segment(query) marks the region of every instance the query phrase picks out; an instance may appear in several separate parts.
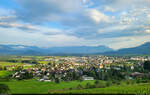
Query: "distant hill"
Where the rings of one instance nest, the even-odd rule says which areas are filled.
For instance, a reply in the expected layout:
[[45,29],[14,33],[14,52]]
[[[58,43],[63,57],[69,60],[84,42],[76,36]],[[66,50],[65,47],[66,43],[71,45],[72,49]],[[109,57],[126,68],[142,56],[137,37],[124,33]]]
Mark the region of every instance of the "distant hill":
[[57,47],[45,48],[41,48],[34,46],[17,45],[0,45],[0,55],[58,55],[69,54],[67,55],[72,54],[90,54],[101,53],[111,51],[112,51],[114,50],[110,48],[105,46],[80,46],[64,47]]
[[148,42],[146,43],[136,47],[130,48],[126,48],[120,49],[116,51],[115,51],[112,49],[106,46],[78,46],[62,47],[57,47],[45,48],[41,48],[34,46],[17,45],[0,45],[0,55],[59,55],[57,56],[62,55],[62,56],[65,55],[89,55],[96,54],[113,55],[137,55],[146,54],[150,54],[150,42]]
[[43,53],[39,51],[41,51],[41,49],[40,48],[32,46],[16,45],[0,45],[0,55],[37,55]]
[[116,55],[119,54],[117,55],[128,54],[137,54],[135,55],[144,54],[150,54],[150,42],[146,42],[148,43],[145,43],[139,46],[131,48],[127,48],[116,50],[118,51],[113,51],[102,53],[105,54],[112,54]]

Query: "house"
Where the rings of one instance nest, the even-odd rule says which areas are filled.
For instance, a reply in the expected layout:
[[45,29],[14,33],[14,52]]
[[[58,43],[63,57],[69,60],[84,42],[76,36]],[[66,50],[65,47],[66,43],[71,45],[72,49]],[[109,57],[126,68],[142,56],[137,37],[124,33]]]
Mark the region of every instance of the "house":
[[100,69],[103,68],[103,64],[100,64],[99,67]]
[[92,77],[88,77],[87,75],[83,75],[82,78],[82,80],[94,80],[94,78]]
[[38,81],[51,82],[51,80],[46,76],[45,75],[42,79],[38,79]]
[[142,77],[143,75],[143,73],[135,72],[133,73],[131,73],[130,76],[133,77]]
[[134,66],[131,66],[131,70],[135,69],[134,68]]
[[20,78],[20,75],[18,75],[14,78]]

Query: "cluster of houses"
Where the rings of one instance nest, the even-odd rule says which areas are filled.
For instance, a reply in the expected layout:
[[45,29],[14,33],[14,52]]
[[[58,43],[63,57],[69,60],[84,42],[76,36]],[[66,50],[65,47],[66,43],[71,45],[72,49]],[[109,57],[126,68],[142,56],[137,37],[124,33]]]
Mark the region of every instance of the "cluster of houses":
[[[122,62],[128,64],[129,64],[131,70],[134,70],[134,64],[130,64],[131,62],[128,63],[127,61],[133,59],[134,61],[134,58],[128,58],[116,57],[98,56],[93,56],[91,57],[53,57],[47,57],[41,61],[45,61],[52,62],[49,64],[39,64],[32,67],[34,68],[23,69],[18,71],[11,76],[14,78],[19,79],[23,76],[25,76],[29,75],[29,77],[37,78],[38,81],[43,81],[48,82],[55,81],[56,77],[57,78],[60,80],[61,80],[68,75],[66,74],[70,72],[73,72],[78,73],[82,80],[94,80],[94,77],[89,76],[82,74],[82,71],[77,69],[81,67],[90,71],[89,68],[92,67],[96,67],[98,69],[110,69],[113,64],[113,63]],[[143,74],[138,72],[134,72],[130,74],[130,77],[134,77],[132,78],[139,76],[143,76]],[[113,69],[118,70],[118,71],[122,69],[124,65],[120,64],[115,65],[117,66],[113,66]],[[69,80],[69,77],[68,78]]]
[[[62,80],[63,77],[66,77],[68,72],[75,72],[80,74],[82,76],[79,76],[83,79],[81,80],[94,80],[94,78],[92,77],[90,77],[86,75],[82,75],[82,72],[81,71],[76,69],[77,70],[73,69],[69,68],[70,69],[61,69],[63,68],[59,66],[62,64],[56,65],[53,67],[47,64],[42,64],[37,67],[35,68],[32,68],[20,70],[16,72],[12,75],[13,78],[18,79],[24,79],[24,76],[28,78],[28,77],[31,78],[37,78],[38,81],[42,81],[47,82],[55,81],[55,78],[59,78],[57,79]],[[53,79],[52,77],[53,74]],[[67,66],[66,64],[65,66]],[[58,68],[59,67],[61,68]]]

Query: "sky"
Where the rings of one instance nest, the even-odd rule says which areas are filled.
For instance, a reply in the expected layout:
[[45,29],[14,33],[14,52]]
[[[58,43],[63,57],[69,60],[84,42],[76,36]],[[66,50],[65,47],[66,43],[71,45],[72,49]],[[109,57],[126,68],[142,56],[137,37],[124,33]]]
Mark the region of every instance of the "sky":
[[43,47],[48,47],[71,46],[95,46],[104,45],[114,49],[134,47],[142,44],[146,42],[150,42],[150,0],[0,0],[0,44],[6,44],[23,45]]

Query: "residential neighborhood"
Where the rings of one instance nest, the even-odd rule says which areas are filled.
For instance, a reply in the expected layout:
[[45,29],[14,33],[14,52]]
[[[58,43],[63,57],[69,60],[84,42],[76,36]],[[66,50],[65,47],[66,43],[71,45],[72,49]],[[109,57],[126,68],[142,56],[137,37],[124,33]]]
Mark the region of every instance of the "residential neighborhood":
[[[12,66],[10,70],[10,66],[5,66],[5,68],[6,70],[15,71],[15,73],[13,73],[12,78],[18,79],[21,80],[25,79],[36,78],[40,83],[41,81],[48,82],[52,82],[52,81],[56,82],[56,80],[63,81],[82,80],[91,80],[104,79],[106,80],[110,78],[110,77],[105,76],[108,75],[106,74],[103,77],[103,73],[106,73],[113,75],[116,71],[118,75],[116,75],[117,78],[119,74],[120,75],[120,79],[130,79],[141,76],[141,77],[145,75],[142,71],[143,69],[143,65],[144,61],[146,61],[150,60],[149,57],[122,57],[102,56],[92,56],[82,57],[72,56],[65,57],[47,56],[40,59],[37,58],[34,62],[30,59],[26,58],[20,62],[27,62],[28,65],[32,66],[32,68],[26,68],[26,65],[20,66]],[[126,71],[127,69],[130,73],[128,73]]]

